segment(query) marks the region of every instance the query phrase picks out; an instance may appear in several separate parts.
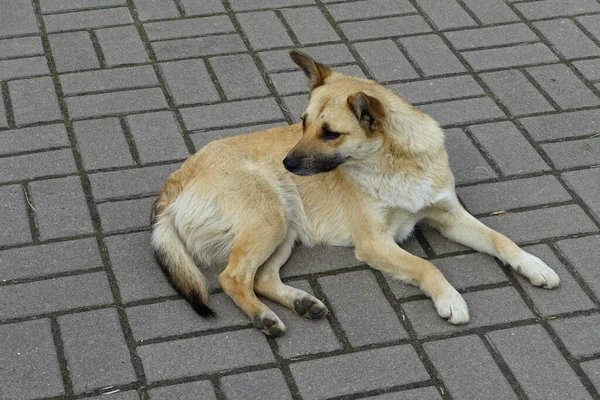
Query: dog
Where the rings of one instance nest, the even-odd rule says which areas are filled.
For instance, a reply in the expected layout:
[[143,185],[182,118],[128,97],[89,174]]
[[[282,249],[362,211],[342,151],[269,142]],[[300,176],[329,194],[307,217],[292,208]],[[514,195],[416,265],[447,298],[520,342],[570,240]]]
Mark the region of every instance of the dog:
[[158,262],[174,287],[201,316],[212,316],[215,312],[207,305],[208,295],[206,281],[196,264],[225,268],[218,276],[219,285],[247,315],[256,327],[267,335],[280,336],[286,332],[286,326],[256,295],[261,295],[295,311],[299,315],[312,319],[323,318],[329,312],[321,300],[281,282],[279,271],[297,242],[307,245],[354,246],[356,259],[408,283],[418,286],[433,302],[438,314],[452,324],[466,324],[470,319],[466,301],[433,264],[407,252],[397,245],[411,235],[416,223],[421,220],[451,240],[496,257],[526,277],[534,285],[550,289],[559,286],[559,276],[540,259],[524,251],[506,237],[482,224],[462,207],[457,197],[444,143],[444,135],[437,122],[405,101],[392,91],[373,81],[342,75],[298,51],[291,51],[290,56],[308,78],[310,93],[308,106],[302,115],[302,123],[222,139],[210,143],[189,158],[168,180],[152,208],[152,227],[151,244]]

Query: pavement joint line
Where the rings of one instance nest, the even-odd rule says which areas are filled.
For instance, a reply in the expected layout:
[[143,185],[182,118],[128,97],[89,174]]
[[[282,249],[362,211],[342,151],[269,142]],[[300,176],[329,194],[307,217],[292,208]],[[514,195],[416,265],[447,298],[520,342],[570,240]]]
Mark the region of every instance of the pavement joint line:
[[508,365],[500,353],[496,349],[490,339],[484,334],[480,334],[476,336],[481,340],[499,369],[511,387],[511,388],[518,399],[527,399],[527,395],[510,369]]
[[[387,85],[399,83],[418,82],[428,78],[421,67],[416,61],[413,57],[406,49],[399,39],[392,39],[393,42],[398,49],[411,66],[418,76],[417,78],[412,78],[396,80],[390,80],[386,82]],[[467,76],[467,72],[458,72],[460,73],[445,74],[448,76]],[[441,77],[445,77],[442,74]]]
[[121,126],[122,132],[128,145],[130,154],[136,165],[143,166],[143,164],[140,159],[140,156],[129,125],[126,117],[119,117],[119,122]]
[[63,342],[62,337],[60,325],[56,317],[50,318],[52,335],[54,343],[57,353],[57,357],[59,362],[61,375],[63,382],[65,393],[65,398],[73,397],[74,393],[72,380],[70,376],[68,365]]
[[469,16],[474,21],[475,21],[478,26],[481,27],[485,25],[481,20],[464,2],[464,0],[456,0],[456,1]]
[[[315,297],[322,301],[328,309],[328,313],[326,318],[337,340],[342,347],[342,350],[347,350],[352,348],[349,340],[341,324],[337,319],[335,310],[326,295],[318,280],[321,276],[315,276],[315,274],[311,274],[307,279]],[[356,270],[362,270],[367,268],[361,267],[356,268]]]
[[595,303],[597,307],[600,307],[600,299],[589,286],[574,267],[562,253],[556,245],[556,241],[548,245],[553,253],[566,268],[571,276],[578,284],[587,296]]
[[495,174],[499,177],[504,177],[504,174],[501,169],[496,162],[482,145],[473,134],[469,127],[462,128],[462,130],[473,145],[479,152],[487,163],[492,169]]
[[180,15],[180,19],[184,18],[187,16],[186,13],[185,8],[181,1],[182,0],[173,0],[174,3]]
[[284,17],[280,9],[279,9],[272,10],[279,21],[280,21],[291,40],[295,48],[303,46],[302,45],[297,36],[288,22]]
[[436,254],[433,249],[433,248],[426,238],[422,230],[422,226],[415,226],[413,231],[413,235],[421,247],[424,251],[426,255],[425,259],[430,259],[435,258]]
[[0,81],[2,97],[3,97],[4,108],[6,111],[6,117],[8,125],[8,129],[12,129],[16,126],[15,121],[14,113],[12,105],[10,93],[8,85],[8,81]]
[[75,276],[98,272],[105,271],[105,269],[102,265],[102,267],[96,267],[80,269],[76,270],[59,272],[50,274],[37,276],[17,278],[13,279],[0,281],[0,287],[26,283],[30,283],[54,279],[64,277]]
[[[203,64],[206,68],[212,82],[219,96],[220,102],[227,103],[228,101],[227,97],[223,88],[210,62],[209,58],[205,57],[202,60]],[[259,98],[268,98],[271,96],[266,96],[264,97],[256,97]],[[194,103],[200,105],[204,103]],[[181,108],[181,105],[178,106]],[[245,98],[246,100],[249,98]],[[220,103],[215,103],[218,104]]]
[[[293,400],[302,400],[298,386],[295,381],[288,364],[286,359],[280,354],[279,347],[275,339],[271,337],[267,337],[267,341],[270,348],[276,361],[277,368],[282,372],[285,381],[290,393]],[[223,400],[227,400],[226,399],[223,395]]]

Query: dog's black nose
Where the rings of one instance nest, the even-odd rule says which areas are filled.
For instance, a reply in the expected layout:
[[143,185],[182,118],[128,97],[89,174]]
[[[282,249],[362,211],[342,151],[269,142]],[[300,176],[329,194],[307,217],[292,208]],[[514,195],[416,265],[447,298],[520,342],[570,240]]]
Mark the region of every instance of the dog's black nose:
[[283,163],[285,167],[288,171],[293,171],[297,169],[299,167],[300,161],[298,158],[288,156],[284,158]]

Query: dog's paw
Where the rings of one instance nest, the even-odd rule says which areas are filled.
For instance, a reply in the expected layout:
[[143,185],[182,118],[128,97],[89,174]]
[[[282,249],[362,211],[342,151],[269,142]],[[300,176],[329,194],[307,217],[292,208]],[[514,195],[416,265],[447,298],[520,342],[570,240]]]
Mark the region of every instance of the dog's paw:
[[294,300],[294,308],[295,312],[302,316],[306,318],[313,319],[320,319],[326,316],[328,312],[327,307],[319,300],[312,296],[308,295],[300,299]]
[[457,325],[468,323],[470,319],[467,305],[462,296],[453,287],[449,287],[446,293],[434,299],[434,304],[439,315],[443,318],[447,319],[449,323]]
[[558,274],[537,257],[524,251],[517,265],[513,266],[515,270],[525,276],[533,285],[549,289],[555,288],[559,286],[560,280]]
[[253,325],[262,332],[269,336],[276,337],[282,336],[287,330],[286,326],[282,322],[274,313],[270,312],[262,315],[257,316],[253,321]]

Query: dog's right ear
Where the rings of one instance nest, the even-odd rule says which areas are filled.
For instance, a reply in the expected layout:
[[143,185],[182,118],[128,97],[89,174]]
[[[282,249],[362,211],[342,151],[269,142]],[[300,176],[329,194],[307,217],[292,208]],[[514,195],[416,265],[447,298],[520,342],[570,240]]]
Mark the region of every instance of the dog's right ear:
[[303,70],[309,81],[309,88],[312,90],[317,87],[324,84],[325,79],[332,74],[332,71],[326,66],[320,63],[316,62],[309,56],[296,50],[291,50],[290,56],[294,63],[298,65]]

